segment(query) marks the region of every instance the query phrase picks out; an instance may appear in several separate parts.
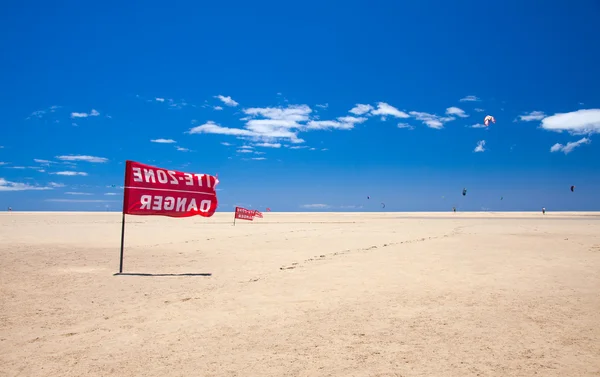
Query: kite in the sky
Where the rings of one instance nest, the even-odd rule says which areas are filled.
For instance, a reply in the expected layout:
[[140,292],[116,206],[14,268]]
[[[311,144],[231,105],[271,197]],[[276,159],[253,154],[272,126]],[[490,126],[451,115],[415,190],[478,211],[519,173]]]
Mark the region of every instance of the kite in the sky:
[[466,188],[463,188],[462,195],[465,196],[467,192]]
[[573,184],[570,188],[571,192],[574,192],[575,187]]
[[484,119],[484,124],[486,127],[489,126],[489,122],[496,123],[496,121],[494,117],[490,115],[487,115]]
[[385,208],[385,203],[380,203],[382,204],[382,208]]

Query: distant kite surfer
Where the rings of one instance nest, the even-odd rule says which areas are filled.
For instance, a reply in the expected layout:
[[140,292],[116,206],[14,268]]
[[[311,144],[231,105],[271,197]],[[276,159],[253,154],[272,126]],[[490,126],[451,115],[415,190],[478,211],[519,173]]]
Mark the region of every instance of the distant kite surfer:
[[542,213],[545,214],[546,210],[544,206],[542,209]]
[[454,206],[453,208],[453,212],[455,213],[456,212],[456,208]]

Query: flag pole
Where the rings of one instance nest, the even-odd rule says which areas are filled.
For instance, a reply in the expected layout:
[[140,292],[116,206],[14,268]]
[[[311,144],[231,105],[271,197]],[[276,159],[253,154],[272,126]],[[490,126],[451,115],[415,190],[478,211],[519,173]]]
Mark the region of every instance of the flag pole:
[[127,173],[130,166],[130,161],[126,161],[124,181],[123,194],[122,220],[121,232],[120,255],[119,273],[123,273],[123,264],[124,248],[125,226],[125,222],[126,224],[125,218],[127,198]]

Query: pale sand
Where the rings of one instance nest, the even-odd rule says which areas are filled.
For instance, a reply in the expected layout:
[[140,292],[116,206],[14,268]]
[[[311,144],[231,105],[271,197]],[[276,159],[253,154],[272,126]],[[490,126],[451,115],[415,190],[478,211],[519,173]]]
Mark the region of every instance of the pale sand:
[[264,212],[265,218],[232,226],[232,214],[216,214],[212,219],[128,216],[124,272],[139,275],[115,276],[119,264],[120,213],[2,213],[0,219],[1,300],[0,305],[0,376],[504,376],[600,376],[600,214],[517,213],[369,214],[281,214]]

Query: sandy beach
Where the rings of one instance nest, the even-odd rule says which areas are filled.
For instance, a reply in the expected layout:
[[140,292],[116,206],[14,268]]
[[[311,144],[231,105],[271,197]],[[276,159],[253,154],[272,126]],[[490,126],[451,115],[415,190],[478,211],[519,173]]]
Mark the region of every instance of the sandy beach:
[[5,213],[0,215],[0,376],[461,376],[600,376],[600,213],[264,213],[264,218],[232,224],[233,213],[218,213],[208,219],[197,217],[182,219],[153,216],[127,216],[123,275],[118,275],[121,213]]

